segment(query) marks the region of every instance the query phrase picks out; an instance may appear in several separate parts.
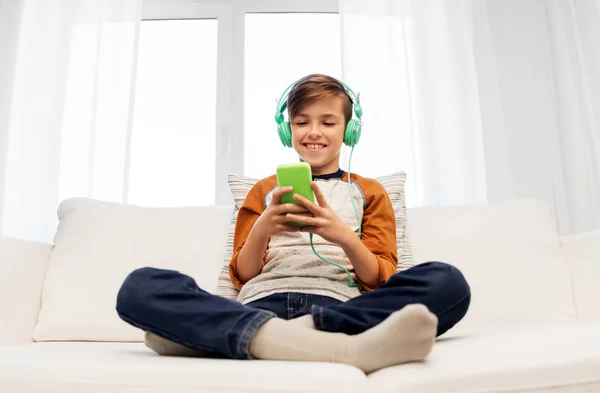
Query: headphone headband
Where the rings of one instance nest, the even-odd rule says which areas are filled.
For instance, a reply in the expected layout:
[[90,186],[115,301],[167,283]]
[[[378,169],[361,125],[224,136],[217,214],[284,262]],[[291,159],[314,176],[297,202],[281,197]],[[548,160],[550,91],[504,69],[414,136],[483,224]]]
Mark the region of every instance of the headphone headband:
[[[297,80],[287,87],[277,102],[277,111],[275,117],[277,124],[281,124],[284,120],[283,115],[288,103],[288,97],[290,92],[293,88],[301,79]],[[360,105],[360,92],[358,95],[354,93],[352,89],[344,83],[340,81],[338,81],[344,88],[352,103],[355,109],[356,116],[360,119],[362,116],[362,109]]]

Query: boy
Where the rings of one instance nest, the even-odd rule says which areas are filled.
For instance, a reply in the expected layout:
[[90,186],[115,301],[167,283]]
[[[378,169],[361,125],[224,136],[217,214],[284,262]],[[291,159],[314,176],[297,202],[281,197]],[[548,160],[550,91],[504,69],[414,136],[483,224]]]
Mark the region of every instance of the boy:
[[[278,188],[275,176],[260,180],[248,194],[238,214],[230,273],[232,281],[240,291],[237,302],[207,293],[198,287],[192,278],[178,272],[151,268],[138,269],[127,277],[118,295],[117,310],[122,319],[146,331],[146,344],[161,355],[212,356],[242,359],[298,360],[339,362],[356,366],[368,373],[387,366],[425,359],[431,350],[435,338],[449,329],[466,314],[470,301],[470,289],[461,273],[452,266],[437,262],[424,263],[396,274],[398,264],[394,211],[385,189],[378,182],[352,174],[348,185],[348,174],[339,168],[340,150],[346,136],[346,127],[351,120],[353,103],[347,87],[330,76],[315,74],[303,78],[294,84],[286,101],[290,122],[287,136],[279,115],[280,136],[286,145],[291,145],[302,160],[311,166],[316,204],[296,195],[297,204],[280,204],[281,196],[292,191],[289,187]],[[327,264],[318,256],[313,246],[326,258],[340,266]],[[289,225],[290,221],[302,223],[303,227]],[[352,187],[353,205],[348,187]],[[348,283],[348,273],[355,284]]]

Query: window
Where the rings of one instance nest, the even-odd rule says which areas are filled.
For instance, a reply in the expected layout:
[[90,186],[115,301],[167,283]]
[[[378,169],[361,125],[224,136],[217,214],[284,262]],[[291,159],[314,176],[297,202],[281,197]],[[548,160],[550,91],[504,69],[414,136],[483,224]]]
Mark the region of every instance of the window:
[[215,203],[215,155],[217,40],[218,23],[216,19],[170,20],[146,21],[141,22],[132,140],[131,147],[128,203],[149,206],[172,206],[211,205]]
[[[228,204],[233,202],[227,181],[229,172],[259,177],[273,174],[277,164],[297,160],[291,149],[285,149],[279,141],[274,120],[275,101],[296,78],[315,72],[341,76],[338,0],[144,0],[141,41],[132,144],[129,203],[157,206]],[[294,42],[303,42],[310,52],[291,54],[290,49]]]
[[274,174],[276,166],[283,163],[295,162],[299,159],[292,149],[285,149],[278,138],[275,120],[276,102],[288,86],[296,80],[311,73],[322,73],[341,78],[340,18],[338,14],[314,13],[279,13],[273,14],[256,13],[245,15],[245,59],[244,78],[245,82],[244,113],[244,173],[249,176],[262,177]]

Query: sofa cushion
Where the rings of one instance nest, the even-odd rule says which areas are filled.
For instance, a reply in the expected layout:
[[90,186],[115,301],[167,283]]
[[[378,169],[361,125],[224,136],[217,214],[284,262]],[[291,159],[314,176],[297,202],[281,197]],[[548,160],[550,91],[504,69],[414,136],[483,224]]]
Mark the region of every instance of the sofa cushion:
[[[395,172],[388,175],[377,177],[376,179],[384,188],[390,198],[396,217],[396,240],[398,252],[398,272],[414,266],[412,256],[410,244],[406,236],[407,212],[406,213],[405,191],[406,173],[402,172]],[[229,263],[233,254],[233,245],[235,228],[238,212],[247,195],[250,190],[258,180],[257,178],[242,176],[235,174],[230,174],[228,179],[230,188],[235,205],[235,209],[232,215],[228,230],[227,246],[223,265],[219,277],[217,289],[217,293],[221,296],[235,300],[239,292],[236,287],[232,284],[229,274]]]
[[339,364],[295,362],[256,361],[167,357],[160,357],[140,343],[36,343],[0,348],[0,392],[20,393],[31,392],[41,393],[74,392],[97,393],[168,393],[222,393],[267,392],[325,393],[334,392],[362,393],[366,391],[367,378],[363,372],[356,368]]
[[63,202],[58,209],[59,224],[50,256],[42,296],[42,305],[34,335],[35,341],[72,340],[113,341],[143,341],[143,332],[122,321],[115,311],[117,293],[125,277],[134,269],[146,266],[177,270],[194,277],[199,286],[210,292],[215,292],[217,279],[223,256],[227,225],[232,211],[231,206],[209,207],[155,208],[104,202],[81,198],[73,198]]
[[416,263],[431,261],[441,261],[449,263],[460,269],[471,286],[472,297],[470,309],[466,316],[453,330],[457,331],[507,323],[575,318],[575,311],[569,275],[559,237],[553,220],[546,205],[538,200],[525,199],[481,205],[446,207],[425,207],[408,209],[408,236],[413,252],[413,258]]
[[423,363],[415,363],[387,368],[368,375],[373,392],[421,393],[496,392],[509,393],[595,393],[600,391],[600,323],[581,323],[577,321],[542,322],[491,328],[473,335],[438,340],[427,360]]

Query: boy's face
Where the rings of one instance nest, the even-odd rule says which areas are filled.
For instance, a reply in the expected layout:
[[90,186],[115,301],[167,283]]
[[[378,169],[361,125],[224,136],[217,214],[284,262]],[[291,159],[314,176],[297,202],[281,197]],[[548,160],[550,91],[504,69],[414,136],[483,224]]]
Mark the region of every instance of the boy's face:
[[343,110],[343,97],[333,96],[308,104],[299,110],[295,117],[291,119],[292,145],[301,158],[311,166],[313,175],[332,173],[339,169],[339,160],[345,127],[345,122]]

